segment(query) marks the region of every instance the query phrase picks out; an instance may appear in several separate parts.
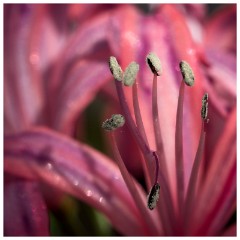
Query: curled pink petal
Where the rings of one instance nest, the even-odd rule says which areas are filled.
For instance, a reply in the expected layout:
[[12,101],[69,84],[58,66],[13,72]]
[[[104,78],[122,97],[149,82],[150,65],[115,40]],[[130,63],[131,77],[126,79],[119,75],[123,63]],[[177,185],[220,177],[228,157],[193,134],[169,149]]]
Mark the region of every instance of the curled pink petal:
[[82,144],[78,144],[64,136],[51,131],[47,129],[42,128],[19,134],[18,136],[6,137],[5,142],[5,171],[16,175],[33,179],[45,182],[51,186],[55,187],[73,195],[85,201],[105,213],[117,229],[122,232],[132,235],[137,232],[144,235],[144,228],[141,227],[141,219],[138,219],[138,213],[135,205],[129,193],[117,167],[101,154],[87,146]]

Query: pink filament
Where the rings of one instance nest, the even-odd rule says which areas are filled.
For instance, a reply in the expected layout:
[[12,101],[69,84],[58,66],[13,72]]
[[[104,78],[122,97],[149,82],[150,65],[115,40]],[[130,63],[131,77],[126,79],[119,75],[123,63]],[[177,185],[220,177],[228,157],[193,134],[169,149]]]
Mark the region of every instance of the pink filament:
[[183,157],[183,153],[182,134],[183,114],[183,108],[184,94],[185,84],[183,80],[182,81],[180,87],[179,94],[177,110],[176,124],[175,141],[175,152],[176,170],[177,184],[178,202],[178,206],[180,215],[180,219],[181,218],[183,206],[184,192],[184,176]]
[[113,148],[114,155],[122,175],[127,186],[143,217],[143,219],[146,219],[147,224],[150,230],[152,231],[146,233],[148,234],[152,234],[154,235],[159,233],[158,227],[156,225],[156,221],[155,223],[151,216],[148,212],[147,206],[148,205],[144,204],[143,200],[140,195],[137,188],[123,161],[119,152],[115,138],[113,132],[110,132],[110,135]]

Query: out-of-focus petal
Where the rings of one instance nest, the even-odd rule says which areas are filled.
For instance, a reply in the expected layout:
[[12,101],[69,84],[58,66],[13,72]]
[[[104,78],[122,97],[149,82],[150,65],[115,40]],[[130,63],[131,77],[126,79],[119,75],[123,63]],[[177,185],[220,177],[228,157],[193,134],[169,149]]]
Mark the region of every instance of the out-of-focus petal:
[[195,4],[182,4],[176,5],[183,9],[183,14],[184,14],[199,21],[204,21],[205,16],[206,18],[207,9],[207,5],[205,4],[199,4],[193,3]]
[[39,188],[38,183],[21,179],[17,178],[9,181],[8,180],[4,187],[4,236],[49,236],[49,226],[48,215],[45,203]]
[[223,233],[223,236],[234,236],[232,237],[236,236],[237,232],[237,228],[236,224],[234,224],[232,225],[226,229]]
[[211,96],[211,100],[213,104],[216,109],[220,113],[222,117],[226,118],[228,114],[236,104],[236,57],[232,55],[227,54],[223,54],[220,52],[208,51],[206,54],[208,60],[209,66],[205,70],[206,77],[207,81],[205,81],[206,90],[209,94]]
[[236,4],[231,4],[228,6],[224,6],[224,8],[220,9],[212,16],[210,20],[206,22],[204,37],[205,47],[206,47],[210,50],[211,49],[215,49],[216,51],[231,52],[236,52]]
[[71,4],[67,6],[67,14],[68,18],[71,22],[75,22],[75,24],[81,24],[86,21],[87,21],[91,18],[102,12],[111,10],[113,8],[119,6],[116,4]]
[[105,56],[104,60],[102,58],[102,54],[106,49],[101,48],[103,43],[107,41],[108,31],[108,27],[110,26],[109,19],[110,12],[107,12],[93,18],[83,24],[72,36],[65,47],[59,55],[57,60],[54,66],[53,71],[52,77],[49,83],[50,91],[57,90],[60,84],[65,83],[63,82],[67,80],[62,76],[68,68],[74,65],[79,59],[83,58],[87,58],[95,61],[99,60],[105,61],[110,56]]
[[236,4],[232,4],[220,9],[212,15],[203,27],[204,27],[203,49],[204,57],[206,64],[205,70],[208,81],[206,81],[206,89],[209,93],[212,99],[212,102],[216,108],[223,117],[226,117],[229,112],[234,107],[236,100]]
[[32,30],[31,26],[34,16],[34,7],[26,5],[18,5],[6,4],[4,7],[4,17],[7,21],[4,21],[4,96],[5,132],[13,132],[27,128],[31,123],[35,122],[41,108],[42,103],[41,94],[41,90],[38,82],[31,78],[30,63],[28,52],[29,36]]
[[49,76],[48,94],[49,100],[46,111],[50,113],[50,124],[56,129],[68,134],[70,134],[74,128],[74,122],[84,107],[92,100],[96,93],[110,78],[110,73],[107,62],[110,55],[110,50],[108,42],[108,34],[110,22],[110,12],[104,13],[92,18],[87,22],[84,23],[74,34],[59,56],[52,69],[52,72]]
[[143,222],[129,193],[118,169],[110,160],[95,150],[85,145],[77,143],[63,135],[54,132],[47,129],[42,128],[23,133],[15,136],[10,136],[5,138],[5,151],[4,153],[5,161],[4,165],[5,171],[16,175],[33,179],[37,179],[45,182],[50,185],[68,193],[84,201],[103,212],[109,218],[113,225],[122,233],[128,235],[144,235],[146,230]]
[[58,130],[67,134],[73,133],[76,121],[81,111],[92,101],[95,96],[97,91],[110,79],[110,72],[107,63],[107,58],[105,62],[84,60],[80,60],[69,72],[66,77],[66,81],[62,85],[55,100],[56,102],[55,108],[53,111],[55,112],[54,117],[53,127]]

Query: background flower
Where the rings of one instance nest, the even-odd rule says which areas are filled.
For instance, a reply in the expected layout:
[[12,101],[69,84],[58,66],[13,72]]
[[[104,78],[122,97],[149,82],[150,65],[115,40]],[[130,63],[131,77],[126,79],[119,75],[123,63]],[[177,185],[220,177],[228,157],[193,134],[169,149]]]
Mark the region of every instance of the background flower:
[[[109,154],[111,150],[103,146],[102,142],[108,143],[99,129],[102,119],[109,113],[117,109],[118,105],[112,83],[106,84],[111,78],[107,63],[109,56],[114,55],[119,58],[124,69],[132,60],[138,61],[144,74],[138,76],[144,87],[144,99],[149,99],[149,77],[144,61],[146,54],[149,50],[156,50],[161,56],[166,74],[163,81],[171,87],[171,95],[165,94],[164,99],[176,108],[177,92],[177,79],[173,72],[176,68],[175,55],[186,56],[202,81],[198,81],[198,87],[208,91],[210,96],[210,121],[207,128],[206,155],[213,155],[214,146],[230,113],[235,106],[236,54],[236,36],[235,5],[231,5],[212,17],[207,16],[205,5],[175,5],[171,7],[152,5],[148,14],[140,12],[134,5],[5,5],[4,10],[4,26],[4,91],[5,171],[5,235],[48,235],[46,208],[53,213],[59,212],[59,199],[63,199],[62,191],[81,199],[105,213],[111,221],[114,227],[122,234],[144,233],[144,225],[134,220],[138,215],[136,208],[115,165],[110,165],[110,160],[88,147],[74,142],[71,138],[79,139]],[[136,147],[132,144],[121,144],[121,151],[131,173],[141,182],[142,174],[138,160]],[[68,217],[67,224],[72,231],[66,227],[66,220],[61,226],[62,234],[82,234],[69,219],[79,218],[75,212],[69,212],[70,207],[75,206],[76,212],[83,209],[75,200],[67,198],[63,205],[68,209],[60,208]],[[113,179],[120,181],[116,185],[119,195],[106,205],[97,203],[110,198],[108,184]],[[101,169],[111,169],[116,175],[111,177],[110,170],[105,183],[91,184],[91,178],[102,179]],[[193,97],[193,106],[186,106],[191,109],[190,117],[199,114],[195,105],[201,94],[200,89],[197,94],[192,93],[186,98]],[[185,144],[193,146],[184,152],[185,156],[193,156],[197,143],[190,140],[198,137],[186,138]],[[199,136],[199,121],[194,123],[195,129],[185,125],[185,135]],[[8,219],[12,219],[12,207],[17,202],[22,202],[18,209],[13,209],[17,214],[15,225]],[[175,114],[175,109],[162,107],[161,116],[171,116]],[[124,210],[127,216],[123,219],[117,219],[113,214],[119,207],[124,217]],[[92,160],[100,169],[93,173],[92,165],[88,167],[84,162]],[[145,117],[149,116],[148,103],[143,101],[142,107]],[[30,223],[27,230],[21,218],[25,213]],[[186,181],[190,177],[191,161],[184,164],[188,170]],[[163,134],[174,136],[174,129],[166,128]],[[165,147],[169,150],[173,149],[170,141]],[[47,142],[52,148],[42,148]],[[218,41],[221,34],[225,36],[222,41]],[[205,168],[209,166],[211,162],[205,161]],[[166,118],[160,117],[164,126]],[[51,218],[51,226],[53,226],[55,218]],[[33,128],[43,125],[48,128]],[[57,197],[52,199],[52,190]],[[91,185],[83,188],[85,182]],[[191,31],[192,37],[187,29],[187,25]],[[172,190],[175,182],[172,178]],[[123,141],[127,136],[120,136]],[[27,129],[29,133],[21,133]],[[79,184],[79,176],[83,184]],[[94,234],[92,230],[86,234]],[[140,29],[143,24],[146,29]],[[84,219],[89,215],[84,213]],[[145,123],[150,126],[148,119]],[[105,191],[105,198],[101,199]]]

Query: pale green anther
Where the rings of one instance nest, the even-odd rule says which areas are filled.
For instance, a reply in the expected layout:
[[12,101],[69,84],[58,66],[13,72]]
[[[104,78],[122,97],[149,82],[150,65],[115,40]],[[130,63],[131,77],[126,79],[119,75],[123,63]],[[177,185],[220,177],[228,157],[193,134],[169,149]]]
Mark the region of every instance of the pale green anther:
[[125,86],[132,86],[134,84],[137,74],[139,70],[139,64],[138,64],[135,62],[131,62],[126,69],[124,73],[123,80]]
[[208,112],[208,93],[205,93],[202,99],[202,105],[201,112],[201,116],[203,120],[207,120]]
[[109,60],[109,67],[112,74],[114,78],[115,79],[119,81],[122,81],[123,76],[123,72],[115,57],[111,56]]
[[162,66],[160,60],[156,54],[152,52],[151,52],[147,55],[146,60],[146,61],[148,65],[153,73],[154,74],[158,75],[159,77],[162,73]]
[[180,67],[181,72],[183,77],[183,79],[186,84],[186,85],[191,86],[195,85],[194,84],[194,74],[191,67],[190,66],[186,61],[181,61],[179,65]]
[[123,126],[125,123],[125,118],[120,114],[113,114],[111,118],[104,121],[102,125],[102,128],[108,131],[111,131]]

